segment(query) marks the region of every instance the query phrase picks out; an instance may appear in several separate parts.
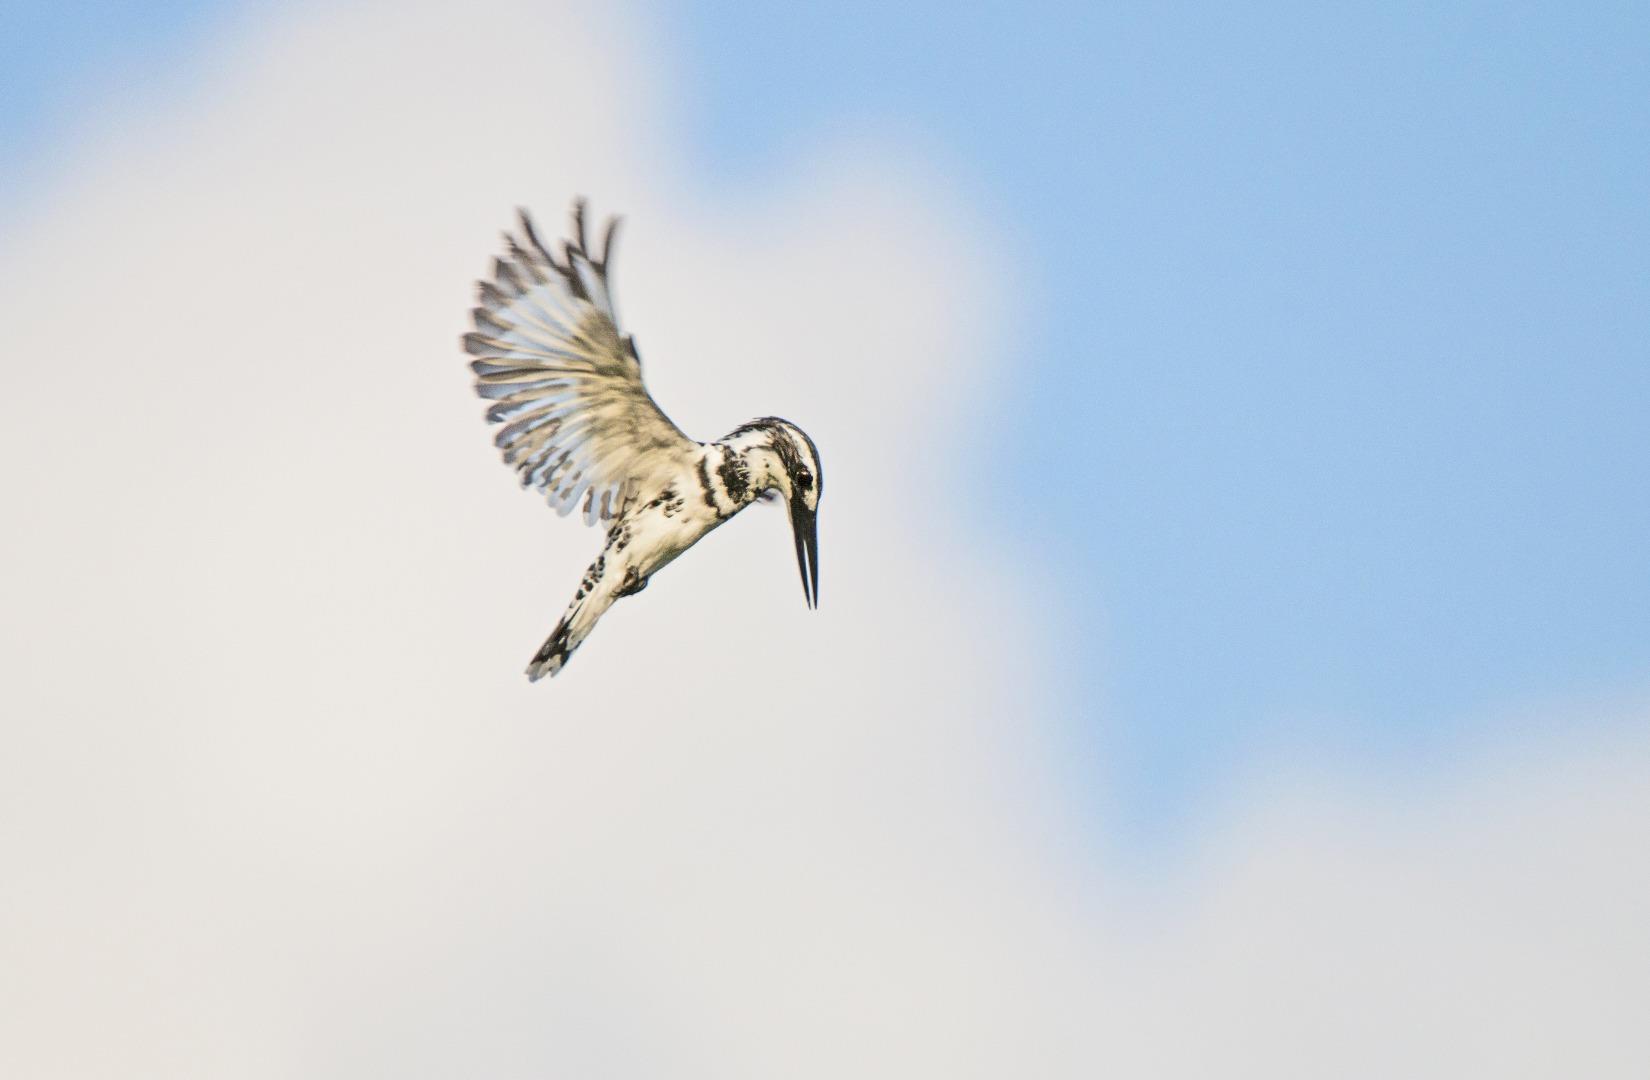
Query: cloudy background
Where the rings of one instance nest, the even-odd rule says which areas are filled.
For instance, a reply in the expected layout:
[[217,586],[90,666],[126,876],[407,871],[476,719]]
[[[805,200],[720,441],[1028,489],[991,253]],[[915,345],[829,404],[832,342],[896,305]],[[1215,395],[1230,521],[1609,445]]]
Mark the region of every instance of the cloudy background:
[[[945,8],[842,5],[782,17],[748,4],[235,4],[9,4],[0,31],[0,463],[9,504],[0,590],[0,1074],[24,1077],[576,1077],[1644,1075],[1650,1067],[1650,540],[1650,114],[1643,13],[1551,7],[1163,12],[1156,5],[959,18]],[[629,219],[617,262],[619,303],[660,401],[688,431],[708,437],[770,411],[802,422],[828,458],[820,611],[804,610],[783,514],[757,507],[610,615],[561,678],[532,687],[519,675],[598,541],[520,493],[494,456],[457,347],[473,280],[518,203],[556,223],[574,191]]]

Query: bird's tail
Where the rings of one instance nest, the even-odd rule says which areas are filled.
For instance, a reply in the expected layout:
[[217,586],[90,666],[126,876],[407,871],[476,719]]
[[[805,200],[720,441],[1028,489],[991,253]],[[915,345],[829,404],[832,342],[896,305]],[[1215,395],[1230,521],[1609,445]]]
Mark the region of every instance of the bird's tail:
[[574,603],[563,616],[547,639],[535,654],[525,671],[531,682],[557,674],[589,633],[607,604],[593,605],[588,597]]
[[531,682],[557,674],[616,598],[605,573],[605,555],[589,568],[575,598],[554,629],[527,666],[526,672]]
[[581,605],[576,603],[561,619],[533,657],[525,671],[531,682],[547,676],[553,676],[558,673],[589,631],[589,626],[580,626]]

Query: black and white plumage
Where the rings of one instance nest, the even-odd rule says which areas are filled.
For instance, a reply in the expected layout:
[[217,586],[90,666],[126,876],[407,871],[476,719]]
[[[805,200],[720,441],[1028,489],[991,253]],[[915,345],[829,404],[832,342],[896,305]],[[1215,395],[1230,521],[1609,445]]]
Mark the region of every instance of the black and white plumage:
[[571,235],[558,257],[542,244],[526,211],[519,211],[519,236],[507,234],[491,278],[480,282],[473,332],[463,336],[480,396],[489,400],[488,422],[503,424],[494,441],[526,486],[537,489],[564,515],[578,506],[588,524],[607,523],[605,548],[587,570],[566,613],[526,669],[532,680],[557,673],[614,601],[643,590],[651,576],[712,530],[759,498],[778,496],[789,505],[805,596],[810,606],[817,606],[818,574],[816,514],[823,481],[814,441],[792,423],[772,417],[753,420],[713,443],[701,443],[687,437],[661,411],[644,387],[636,344],[620,328],[610,291],[609,270],[617,219],[609,220],[598,257],[586,240],[584,203],[574,204]]

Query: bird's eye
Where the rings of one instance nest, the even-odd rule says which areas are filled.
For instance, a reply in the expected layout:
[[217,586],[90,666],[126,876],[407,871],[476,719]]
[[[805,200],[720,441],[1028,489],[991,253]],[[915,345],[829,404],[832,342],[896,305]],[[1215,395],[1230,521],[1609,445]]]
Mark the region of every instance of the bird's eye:
[[809,490],[813,484],[813,477],[810,471],[806,469],[799,469],[796,475],[797,484],[804,490]]

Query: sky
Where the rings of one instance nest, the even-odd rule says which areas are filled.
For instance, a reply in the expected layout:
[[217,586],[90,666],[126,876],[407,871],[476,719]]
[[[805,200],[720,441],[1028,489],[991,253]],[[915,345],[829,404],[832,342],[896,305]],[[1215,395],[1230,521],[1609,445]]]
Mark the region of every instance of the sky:
[[[1022,8],[997,16],[911,6],[197,4],[7,5],[0,33],[0,354],[13,359],[1,441],[19,522],[6,541],[4,643],[14,658],[0,758],[4,1071],[21,1075],[1094,1075],[1642,1075],[1650,988],[1650,715],[1646,708],[1650,337],[1650,19],[1633,6],[1509,7]],[[515,204],[553,223],[574,191],[628,218],[616,286],[655,395],[686,430],[706,437],[768,412],[801,422],[827,459],[821,611],[802,608],[782,515],[751,511],[608,616],[562,677],[530,688],[518,675],[588,560],[594,537],[521,496],[495,461],[456,346],[474,280]]]
[[696,156],[715,177],[748,182],[780,170],[802,138],[867,129],[936,155],[1014,239],[1005,264],[1022,303],[1001,360],[1012,373],[963,463],[987,521],[1011,552],[1049,568],[1071,636],[1075,726],[1103,736],[1084,764],[1119,763],[1139,823],[1169,822],[1278,726],[1319,728],[1307,737],[1422,761],[1471,750],[1484,737],[1482,717],[1532,698],[1642,689],[1650,666],[1649,502],[1639,496],[1650,476],[1650,106],[1650,11],[1634,4],[1074,5],[770,5],[683,5],[677,13],[699,79]]

